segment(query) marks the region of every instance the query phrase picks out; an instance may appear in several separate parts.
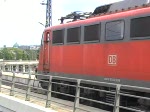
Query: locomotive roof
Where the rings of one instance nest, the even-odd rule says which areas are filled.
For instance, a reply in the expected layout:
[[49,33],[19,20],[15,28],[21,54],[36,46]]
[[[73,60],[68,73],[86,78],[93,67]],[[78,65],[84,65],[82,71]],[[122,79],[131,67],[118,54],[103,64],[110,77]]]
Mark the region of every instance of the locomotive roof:
[[95,14],[106,13],[112,11],[120,10],[124,9],[128,9],[128,7],[140,6],[144,4],[148,4],[149,2],[149,0],[123,0],[125,1],[116,2],[112,4],[105,5],[101,6],[98,7],[94,10],[93,15]]
[[111,5],[108,11],[108,12],[113,11],[125,9],[128,9],[129,7],[142,6],[144,4],[148,4],[150,1],[148,0],[126,0],[118,2],[117,2]]
[[[56,29],[66,28],[70,26],[71,28],[71,26],[75,26],[83,24],[90,24],[92,22],[97,21],[97,19],[101,21],[107,20],[111,19],[110,20],[117,18],[121,18],[129,16],[133,16],[133,14],[136,14],[150,12],[150,5],[149,0],[124,0],[126,1],[117,2],[113,4],[107,5],[105,7],[107,6],[108,7],[108,11],[106,12],[92,15],[91,17],[84,20],[79,20],[68,23],[58,25],[46,28],[45,30]],[[141,12],[141,8],[142,9],[145,8],[145,12]],[[123,9],[122,7],[123,5]]]

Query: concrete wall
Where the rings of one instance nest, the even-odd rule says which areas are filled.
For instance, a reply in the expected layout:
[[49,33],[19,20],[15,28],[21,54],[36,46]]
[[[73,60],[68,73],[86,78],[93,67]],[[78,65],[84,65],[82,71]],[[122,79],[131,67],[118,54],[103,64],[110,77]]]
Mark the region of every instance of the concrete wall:
[[48,109],[38,105],[30,103],[30,102],[25,101],[9,96],[5,95],[1,93],[0,94],[0,108],[1,108],[0,112],[57,112],[50,109]]

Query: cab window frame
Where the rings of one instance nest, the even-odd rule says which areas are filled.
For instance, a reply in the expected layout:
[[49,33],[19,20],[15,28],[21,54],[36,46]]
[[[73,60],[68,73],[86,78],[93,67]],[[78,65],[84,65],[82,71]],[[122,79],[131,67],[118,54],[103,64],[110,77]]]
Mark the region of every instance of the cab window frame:
[[[101,22],[96,23],[98,22],[91,24],[89,24],[84,26],[84,30],[83,34],[84,32],[83,42],[86,43],[96,43],[100,42],[101,38]],[[98,35],[97,34],[98,39],[96,40],[85,40],[85,36],[86,38],[85,34],[86,32],[85,31],[86,27],[90,28],[88,27],[92,26],[90,27],[95,26],[98,25],[98,33],[97,31]]]
[[[145,35],[145,36],[135,36],[135,34],[132,34],[133,32],[132,30],[134,29],[132,28],[132,22],[133,20],[138,20],[138,19],[146,18],[149,17],[150,18],[150,15],[142,15],[142,16],[134,17],[130,19],[130,38],[131,40],[138,40],[138,39],[141,40],[141,39],[150,39],[150,35],[147,35],[147,36]],[[134,33],[137,31],[134,31]],[[141,27],[141,24],[140,27]],[[139,29],[141,31],[140,29]],[[145,29],[145,28],[144,28]],[[135,30],[135,29],[134,30]],[[140,34],[140,33],[139,33]],[[134,36],[133,36],[134,35]]]
[[[76,27],[71,27],[66,29],[67,33],[66,31],[66,44],[80,44],[81,40],[81,26],[74,26]],[[77,39],[79,40],[77,41],[73,41],[75,42],[68,41],[68,30],[72,30],[71,29],[73,30],[77,28],[80,28],[77,30],[79,30]]]
[[[65,29],[55,29],[57,30],[53,30],[52,33],[52,45],[64,45],[65,32]],[[59,42],[57,41],[59,39],[57,37],[57,40],[56,40],[57,42],[54,43],[54,32],[58,32],[56,31],[62,31],[61,34],[62,32],[61,37],[61,42]],[[57,36],[58,36],[58,35],[57,34]]]

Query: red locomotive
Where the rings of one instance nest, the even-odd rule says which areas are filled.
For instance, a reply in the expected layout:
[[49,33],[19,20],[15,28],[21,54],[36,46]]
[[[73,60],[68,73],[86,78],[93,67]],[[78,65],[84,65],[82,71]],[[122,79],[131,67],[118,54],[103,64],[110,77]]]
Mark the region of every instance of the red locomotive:
[[[106,82],[117,83],[127,85],[146,87],[150,88],[150,9],[149,4],[142,5],[141,1],[139,4],[133,0],[131,5],[135,7],[131,7],[127,8],[125,1],[100,7],[97,8],[92,16],[84,20],[77,20],[79,18],[75,18],[76,20],[71,22],[50,27],[45,29],[42,40],[40,54],[39,58],[38,73],[42,73],[61,76],[66,77]],[[41,77],[38,77],[43,80],[48,80]],[[122,6],[124,8],[118,8]]]

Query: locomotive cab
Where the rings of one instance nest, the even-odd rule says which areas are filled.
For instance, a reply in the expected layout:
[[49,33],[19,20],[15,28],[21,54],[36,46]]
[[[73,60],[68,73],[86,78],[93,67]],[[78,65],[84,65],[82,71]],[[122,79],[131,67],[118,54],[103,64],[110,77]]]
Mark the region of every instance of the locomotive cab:
[[50,63],[49,56],[50,56],[50,52],[51,38],[51,33],[48,31],[44,31],[46,32],[43,32],[41,43],[41,47],[40,51],[39,62],[40,63],[38,67],[38,73],[42,72],[40,71],[49,72],[50,70],[50,65],[49,67]]

